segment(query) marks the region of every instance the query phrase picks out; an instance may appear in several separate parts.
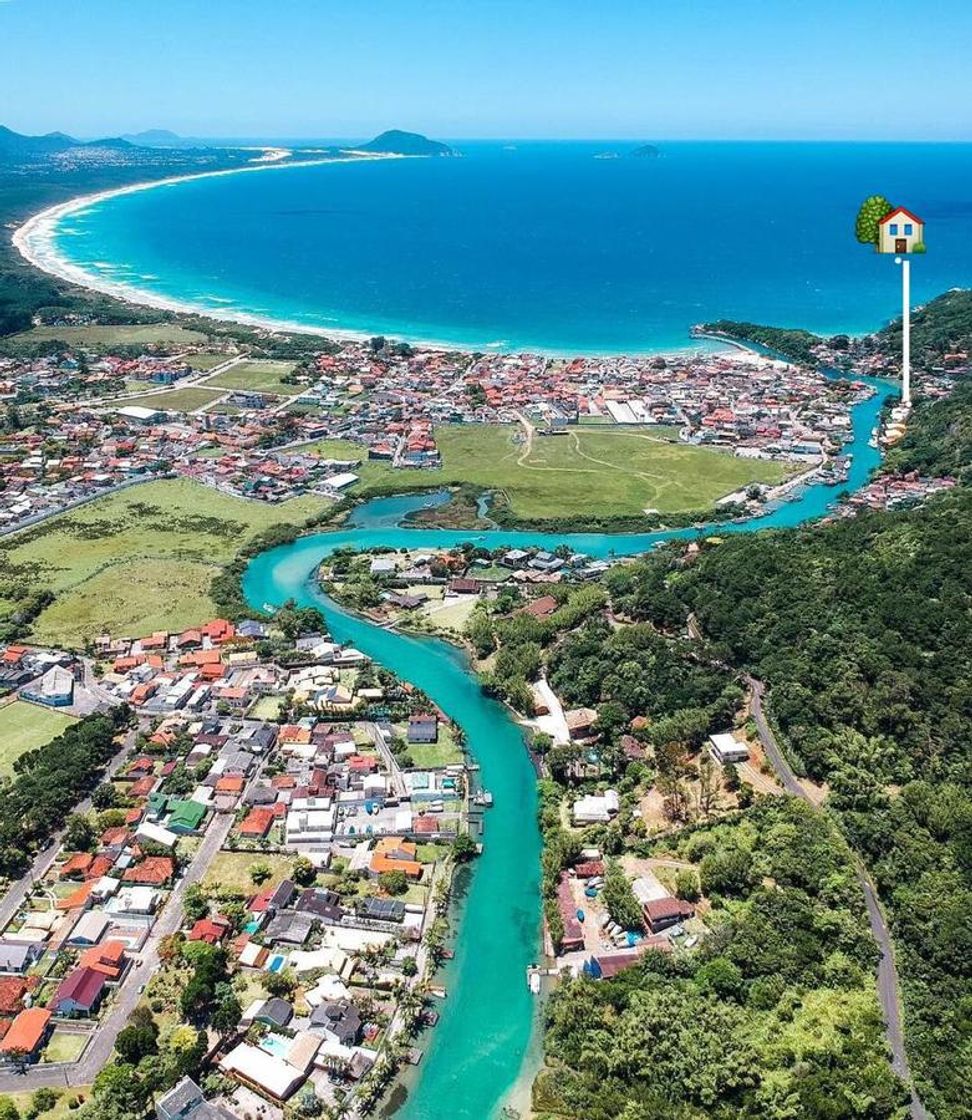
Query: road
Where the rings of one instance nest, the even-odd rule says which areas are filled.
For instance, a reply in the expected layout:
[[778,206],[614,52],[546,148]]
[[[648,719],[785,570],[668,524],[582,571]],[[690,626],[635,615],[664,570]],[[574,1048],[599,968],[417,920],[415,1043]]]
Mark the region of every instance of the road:
[[[919,1098],[913,1086],[905,1045],[901,1009],[900,986],[889,928],[873,882],[862,861],[853,853],[855,874],[863,892],[871,931],[880,951],[877,973],[877,991],[883,1014],[886,1036],[890,1050],[892,1069],[911,1090],[910,1116],[915,1120],[931,1120],[931,1116]],[[747,675],[752,697],[752,714],[763,749],[774,768],[781,783],[787,792],[815,805],[797,779],[777,740],[763,708],[765,684]]]
[[[38,880],[42,879],[49,869],[59,851],[63,832],[57,834],[45,848],[37,853],[28,870],[21,879],[10,887],[0,902],[0,930],[4,929],[22,907],[27,895]],[[110,761],[104,775],[103,781],[108,781],[119,768],[128,755],[135,742],[135,732],[130,732],[126,734],[122,745]],[[74,812],[83,814],[89,811],[92,806],[90,796],[75,806]]]
[[91,1084],[99,1071],[109,1062],[117,1035],[125,1025],[140,999],[142,986],[148,982],[160,967],[159,948],[162,939],[178,930],[183,922],[182,902],[186,889],[192,884],[199,882],[226,839],[233,824],[234,813],[219,815],[212,823],[191,863],[173,889],[140,952],[132,955],[133,964],[114,993],[108,1013],[98,1026],[80,1061],[75,1063],[31,1066],[23,1073],[0,1074],[0,1093],[32,1090],[40,1086],[78,1087]]

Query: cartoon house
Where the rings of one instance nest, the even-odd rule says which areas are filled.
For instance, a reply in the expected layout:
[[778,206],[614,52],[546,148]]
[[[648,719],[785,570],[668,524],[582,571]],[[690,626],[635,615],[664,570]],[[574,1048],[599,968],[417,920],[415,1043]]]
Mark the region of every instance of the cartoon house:
[[915,245],[924,241],[923,229],[924,225],[923,221],[904,207],[895,207],[878,222],[878,250],[883,253],[912,253]]

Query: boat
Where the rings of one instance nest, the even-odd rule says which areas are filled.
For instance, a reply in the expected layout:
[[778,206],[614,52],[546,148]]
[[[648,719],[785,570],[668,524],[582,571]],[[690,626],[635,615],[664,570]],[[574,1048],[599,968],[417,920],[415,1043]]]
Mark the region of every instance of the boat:
[[494,803],[492,793],[486,790],[481,790],[474,795],[472,799],[473,803],[478,806],[488,807],[492,807]]

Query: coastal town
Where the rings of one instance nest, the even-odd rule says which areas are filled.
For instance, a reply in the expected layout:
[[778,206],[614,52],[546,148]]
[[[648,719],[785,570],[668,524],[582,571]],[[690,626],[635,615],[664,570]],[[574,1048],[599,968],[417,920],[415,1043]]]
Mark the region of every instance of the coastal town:
[[[105,346],[61,343],[56,324],[45,327],[44,357],[0,357],[0,402],[5,402],[0,447],[0,524],[7,533],[115,490],[160,477],[187,477],[227,494],[278,503],[306,493],[333,500],[355,495],[371,471],[402,472],[401,488],[416,487],[405,473],[428,471],[430,486],[444,465],[436,434],[444,428],[504,426],[528,455],[535,441],[564,439],[570,432],[638,431],[741,459],[783,463],[790,473],[782,488],[755,486],[721,496],[722,504],[750,504],[786,496],[797,482],[818,478],[837,486],[847,479],[851,408],[873,391],[862,382],[834,381],[799,366],[738,350],[703,351],[682,356],[556,360],[532,355],[469,355],[389,345],[382,340],[341,345],[299,362],[249,358],[230,343],[222,349],[155,343],[128,357]],[[84,337],[84,325],[63,324],[63,335]],[[892,444],[902,432],[892,424],[881,438]]]
[[[399,1065],[422,1057],[411,1041],[438,1016],[423,986],[444,954],[444,918],[453,867],[475,853],[482,816],[458,731],[426,698],[315,626],[314,613],[286,609],[268,622],[212,620],[184,633],[157,632],[134,639],[103,635],[87,655],[13,644],[0,653],[5,704],[58,712],[68,725],[105,709],[128,714],[101,783],[24,877],[0,898],[0,1087],[86,1086],[132,1023],[162,1021],[193,1048],[199,1026],[208,1023],[207,1062],[225,1081],[225,1106],[235,1115],[275,1115],[296,1093],[325,1105],[376,1100]],[[196,1082],[184,1077],[163,1100],[207,1108]]]

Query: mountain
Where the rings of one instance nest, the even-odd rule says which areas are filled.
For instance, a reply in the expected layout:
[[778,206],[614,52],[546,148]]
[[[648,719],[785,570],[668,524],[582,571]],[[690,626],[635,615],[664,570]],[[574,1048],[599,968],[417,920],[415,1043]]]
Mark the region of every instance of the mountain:
[[21,162],[39,157],[43,158],[55,153],[77,146],[78,142],[62,133],[51,133],[40,136],[31,136],[20,134],[0,124],[0,162]]
[[145,130],[132,134],[124,134],[123,139],[140,146],[184,149],[209,146],[205,141],[190,137],[183,137],[170,130],[154,128]]
[[369,142],[358,146],[357,150],[368,152],[416,156],[451,156],[455,152],[446,144],[432,140],[423,135],[399,130],[387,130]]
[[636,158],[657,158],[660,154],[660,149],[652,144],[645,144],[635,149],[629,154]]

